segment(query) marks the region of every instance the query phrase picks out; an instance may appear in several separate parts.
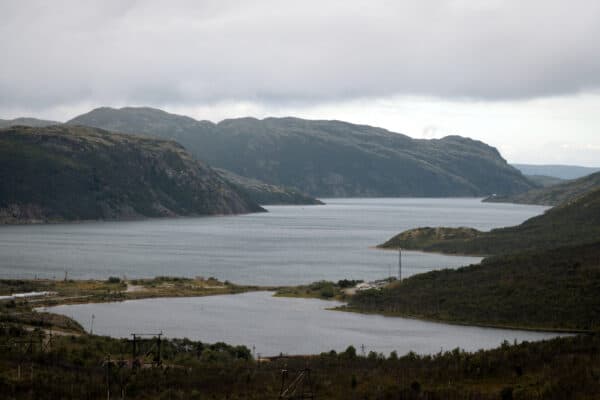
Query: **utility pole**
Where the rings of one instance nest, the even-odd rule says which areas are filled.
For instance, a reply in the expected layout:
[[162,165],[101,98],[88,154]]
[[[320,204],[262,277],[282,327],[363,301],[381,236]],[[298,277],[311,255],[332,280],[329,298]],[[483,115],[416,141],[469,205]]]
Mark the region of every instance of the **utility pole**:
[[401,281],[402,279],[402,255],[401,248],[399,248],[398,268],[398,280]]
[[159,333],[131,333],[132,339],[130,340],[132,353],[131,352],[132,368],[141,367],[145,362],[146,357],[152,355],[152,364],[155,368],[162,364],[162,344],[163,340],[162,338],[163,334],[162,331]]
[[112,361],[109,353],[106,360],[105,360],[106,380],[107,396],[107,400],[110,400],[110,369]]

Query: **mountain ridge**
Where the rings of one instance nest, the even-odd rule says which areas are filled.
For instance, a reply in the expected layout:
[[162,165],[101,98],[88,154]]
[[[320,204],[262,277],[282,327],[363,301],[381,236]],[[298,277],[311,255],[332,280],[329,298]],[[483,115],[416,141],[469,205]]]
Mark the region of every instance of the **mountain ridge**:
[[8,120],[0,119],[0,128],[4,128],[14,126],[20,126],[41,127],[53,125],[57,125],[61,124],[61,122],[49,120],[45,120],[36,118],[28,117],[20,117]]
[[239,175],[260,180],[270,184],[290,187],[317,197],[374,196],[388,197],[409,196],[414,197],[483,196],[495,193],[510,194],[536,187],[501,157],[498,150],[479,141],[454,135],[434,140],[416,139],[380,128],[333,120],[306,120],[293,117],[256,119],[252,118],[227,119],[216,123],[200,121],[154,109],[129,107],[120,109],[100,108],[71,119],[67,124],[89,125],[108,130],[166,138],[178,141],[198,158],[213,166],[231,171]]
[[575,165],[561,164],[530,164],[512,163],[512,165],[526,175],[543,175],[567,180],[580,178],[587,175],[600,171],[600,167],[587,167]]

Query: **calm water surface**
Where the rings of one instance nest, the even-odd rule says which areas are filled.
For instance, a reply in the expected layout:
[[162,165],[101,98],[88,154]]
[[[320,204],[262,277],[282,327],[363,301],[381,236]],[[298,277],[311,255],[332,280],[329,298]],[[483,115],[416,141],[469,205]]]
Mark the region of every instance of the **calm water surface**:
[[[389,276],[390,271],[395,272],[398,254],[371,248],[401,231],[420,226],[469,226],[485,230],[519,223],[544,211],[546,207],[488,203],[481,203],[479,199],[326,199],[326,206],[270,206],[267,213],[221,217],[163,219],[129,222],[105,222],[28,226],[0,226],[0,278],[63,277],[65,269],[71,278],[105,278],[109,276],[150,277],[161,275],[214,277],[239,283],[274,285],[310,283],[317,280],[360,279],[370,280]],[[462,266],[480,261],[478,257],[457,257],[406,251],[403,263],[405,276],[437,268]]]
[[243,344],[266,356],[280,354],[313,354],[331,350],[341,351],[352,344],[360,351],[362,345],[369,351],[388,353],[396,349],[400,355],[412,351],[423,354],[433,353],[458,347],[470,351],[496,347],[504,341],[540,340],[557,336],[549,333],[470,327],[427,322],[417,320],[325,310],[341,303],[309,299],[275,298],[268,292],[254,292],[245,294],[187,298],[151,299],[110,303],[58,306],[47,310],[71,316],[89,330],[92,313],[94,317],[94,333],[116,337],[128,337],[133,332],[162,332],[169,337],[186,337],[211,343],[221,341],[231,344]]

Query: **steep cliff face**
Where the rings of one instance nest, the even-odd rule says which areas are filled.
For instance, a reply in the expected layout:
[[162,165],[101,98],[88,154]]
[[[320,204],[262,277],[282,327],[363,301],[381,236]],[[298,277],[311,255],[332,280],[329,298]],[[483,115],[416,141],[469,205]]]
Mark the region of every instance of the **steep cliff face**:
[[55,221],[129,219],[148,217],[244,213],[263,210],[258,205],[241,194],[207,166],[196,160],[179,145],[173,142],[112,133],[94,128],[67,126],[55,126],[39,128],[19,126],[0,130],[0,223],[26,223]]
[[67,124],[77,124],[124,132],[176,140],[198,158],[218,167],[271,184],[294,188],[317,197],[367,196],[429,196],[434,197],[457,196],[482,196],[494,194],[509,194],[523,192],[535,186],[517,170],[506,163],[496,149],[481,142],[457,136],[451,136],[437,140],[420,140],[379,128],[336,121],[318,121],[293,118],[268,118],[261,120],[250,118],[229,119],[215,124],[148,108],[129,108],[120,109],[100,108],[75,118]]

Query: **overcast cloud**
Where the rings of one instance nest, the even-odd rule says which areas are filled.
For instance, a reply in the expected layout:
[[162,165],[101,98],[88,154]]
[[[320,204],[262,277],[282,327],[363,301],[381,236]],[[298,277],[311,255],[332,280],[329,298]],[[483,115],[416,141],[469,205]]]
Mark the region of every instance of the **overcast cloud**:
[[[528,105],[530,101],[548,98],[574,99],[599,93],[600,78],[600,0],[546,0],[506,1],[496,0],[333,1],[55,1],[0,1],[0,119],[20,113],[65,119],[97,105],[148,105],[174,110],[213,110],[212,114],[192,116],[214,120],[221,116],[235,116],[241,110],[254,110],[259,114],[275,115],[281,113],[322,115],[321,110],[330,110],[333,119],[350,105],[369,100],[399,104],[409,99],[426,104],[442,102],[450,108],[476,103]],[[413,136],[430,137],[444,131],[432,113],[420,126],[367,119],[372,124],[396,129]],[[460,133],[463,125],[444,128]],[[572,144],[585,145],[581,137]],[[483,122],[485,115],[475,117]]]

